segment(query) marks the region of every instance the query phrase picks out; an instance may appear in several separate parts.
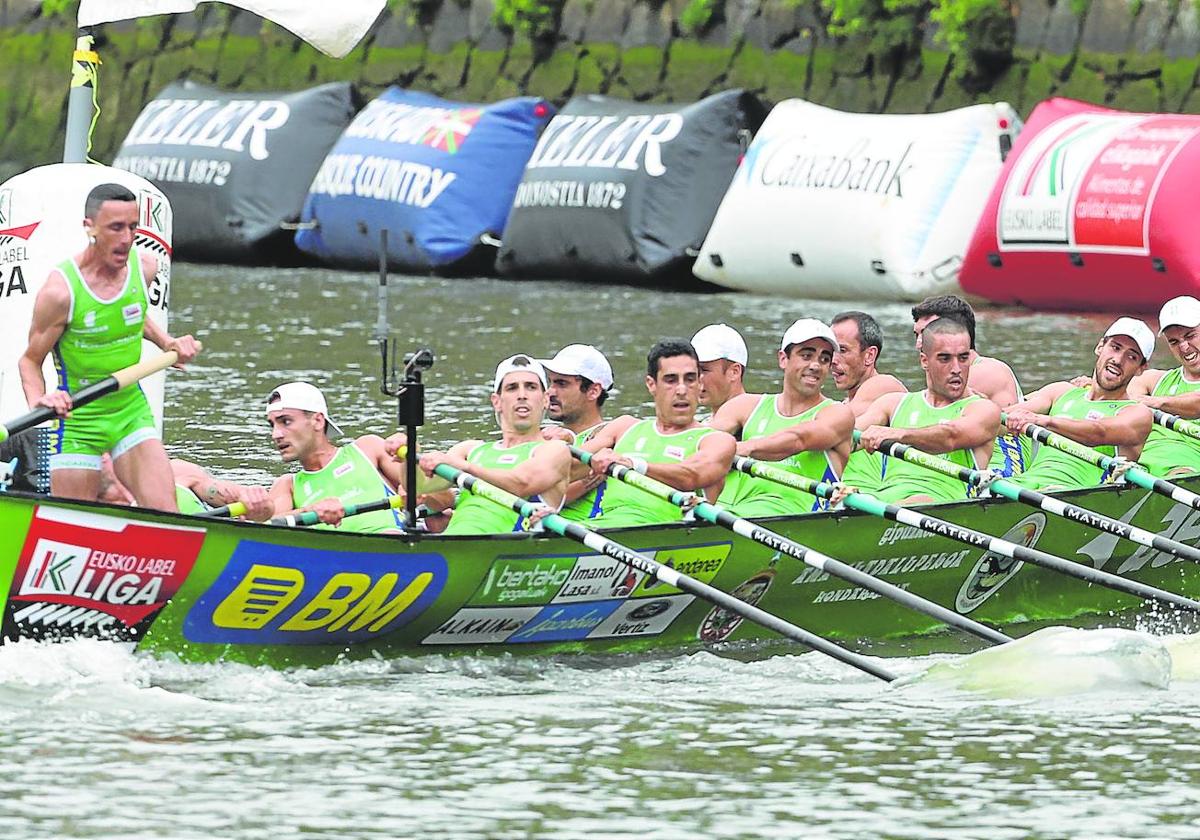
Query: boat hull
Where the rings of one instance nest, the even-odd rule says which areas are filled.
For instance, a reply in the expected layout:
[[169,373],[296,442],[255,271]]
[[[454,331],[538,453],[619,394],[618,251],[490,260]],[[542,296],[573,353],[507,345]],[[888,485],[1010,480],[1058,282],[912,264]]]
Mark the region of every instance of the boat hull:
[[[189,661],[229,660],[282,667],[324,664],[344,658],[473,652],[520,654],[631,652],[779,638],[773,634],[565,539],[549,534],[486,537],[372,536],[311,529],[289,529],[0,493],[0,591],[5,639],[93,636],[135,641],[140,649]],[[1047,570],[1007,560],[946,538],[851,511],[761,520],[782,534],[983,622],[1001,627],[1029,622],[1090,623],[1141,607],[1139,600]],[[823,636],[854,643],[934,634],[932,648],[958,646],[938,622],[808,567],[796,560],[709,524],[677,524],[610,531],[618,541]],[[929,507],[933,515],[1190,597],[1200,596],[1200,567],[1010,501],[986,500]],[[1191,544],[1200,536],[1200,512],[1137,489],[1108,487],[1067,493],[1075,503]],[[1157,612],[1166,630],[1190,625],[1184,613]]]

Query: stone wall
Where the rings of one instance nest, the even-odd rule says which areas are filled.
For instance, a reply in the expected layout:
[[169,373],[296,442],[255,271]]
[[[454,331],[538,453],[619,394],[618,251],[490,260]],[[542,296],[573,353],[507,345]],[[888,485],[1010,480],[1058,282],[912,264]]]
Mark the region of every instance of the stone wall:
[[[685,35],[678,19],[688,0],[566,0],[555,38],[537,43],[501,30],[492,20],[492,0],[414,0],[406,9],[386,11],[361,45],[343,61],[329,59],[278,28],[229,7],[204,3],[196,13],[104,27],[97,45],[103,61],[98,98],[102,111],[93,139],[93,157],[108,162],[143,104],[168,83],[186,76],[223,87],[250,90],[293,90],[332,80],[354,80],[368,97],[392,83],[466,101],[489,101],[520,94],[538,95],[560,103],[575,94],[596,92],[639,101],[692,101],[719,90],[744,86],[771,102],[794,96],[846,110],[873,112],[920,112],[944,110],[978,101],[1007,100],[1025,115],[1041,100],[1057,94],[1129,110],[1200,112],[1197,9],[1192,2],[1101,0],[1066,1],[1019,0],[1011,59],[984,76],[967,74],[938,43],[929,24],[918,24],[913,50],[882,57],[868,38],[837,39],[828,34],[826,13],[819,4],[780,0],[724,0],[703,33]],[[13,169],[60,159],[74,31],[70,20],[41,18],[39,0],[0,0],[0,109],[5,127],[0,138],[0,159]]]

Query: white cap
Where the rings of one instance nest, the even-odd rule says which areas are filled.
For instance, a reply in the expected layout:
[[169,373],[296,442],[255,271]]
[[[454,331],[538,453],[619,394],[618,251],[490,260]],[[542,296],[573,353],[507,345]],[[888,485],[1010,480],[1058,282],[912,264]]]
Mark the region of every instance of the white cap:
[[1104,332],[1104,337],[1117,336],[1126,336],[1134,340],[1143,356],[1144,360],[1149,360],[1153,353],[1155,345],[1155,336],[1148,326],[1142,321],[1131,317],[1120,317]]
[[505,359],[497,366],[493,382],[493,392],[499,392],[504,378],[508,374],[514,372],[529,372],[536,375],[545,389],[548,385],[545,370],[540,362],[528,354],[516,354]]
[[1176,297],[1166,302],[1161,309],[1159,317],[1160,335],[1168,326],[1179,326],[1190,328],[1200,325],[1200,301],[1194,297],[1185,295]]
[[611,367],[605,356],[592,345],[572,344],[562,348],[551,360],[538,360],[546,370],[570,376],[578,376],[600,384],[605,391],[609,390],[613,384],[613,375]]
[[724,323],[705,326],[694,335],[691,341],[701,363],[724,359],[746,366],[748,362],[748,352],[745,342],[738,332]]
[[342,437],[344,433],[330,416],[325,398],[319,389],[307,382],[289,382],[276,387],[268,397],[266,411],[268,415],[276,411],[287,409],[295,409],[324,415],[327,425],[327,436],[332,437]]
[[838,349],[839,345],[836,337],[829,326],[819,320],[810,318],[796,320],[784,333],[781,343],[780,350],[785,352],[790,345],[802,343],[814,339],[819,338],[828,342],[835,353]]

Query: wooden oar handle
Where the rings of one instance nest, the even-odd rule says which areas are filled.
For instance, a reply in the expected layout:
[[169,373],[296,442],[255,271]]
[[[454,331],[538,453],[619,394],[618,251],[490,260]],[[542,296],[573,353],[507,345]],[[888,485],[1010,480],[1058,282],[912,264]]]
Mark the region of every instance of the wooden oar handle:
[[177,351],[171,350],[118,371],[113,374],[113,378],[117,381],[119,389],[124,388],[146,377],[163,370],[175,364],[178,360]]

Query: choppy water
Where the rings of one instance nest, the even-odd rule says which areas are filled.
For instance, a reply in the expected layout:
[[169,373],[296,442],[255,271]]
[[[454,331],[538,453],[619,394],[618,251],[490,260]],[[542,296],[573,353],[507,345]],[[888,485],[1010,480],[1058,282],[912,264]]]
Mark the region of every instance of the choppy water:
[[[750,657],[703,653],[612,659],[462,657],[363,662],[283,673],[231,664],[196,666],[138,656],[120,646],[89,641],[0,647],[0,837],[143,838],[699,838],[1200,838],[1200,657],[1193,640],[1177,640],[1174,680],[1167,689],[1150,688],[1119,652],[1082,642],[1064,667],[1025,671],[1020,659],[1003,661],[1002,696],[968,689],[980,666],[958,656],[889,658],[888,667],[911,676],[936,663],[930,678],[896,689],[811,653]],[[172,330],[195,332],[207,345],[199,365],[168,382],[166,438],[171,451],[239,479],[265,481],[282,470],[267,445],[262,399],[280,381],[308,377],[327,390],[335,416],[352,434],[393,431],[395,406],[378,393],[378,354],[366,337],[375,322],[376,280],[368,274],[176,266]],[[491,431],[487,386],[496,360],[517,351],[543,355],[573,341],[596,343],[610,356],[622,391],[609,402],[611,415],[647,405],[641,375],[645,350],[661,335],[684,335],[713,320],[741,328],[752,352],[750,389],[773,387],[777,336],[797,316],[831,317],[840,306],[733,295],[691,295],[571,284],[395,278],[390,320],[405,345],[433,347],[439,358],[429,377],[427,441],[441,445]],[[990,311],[981,314],[980,348],[1013,362],[1027,388],[1087,370],[1105,318]],[[873,306],[887,333],[883,369],[916,381],[907,306]]]

